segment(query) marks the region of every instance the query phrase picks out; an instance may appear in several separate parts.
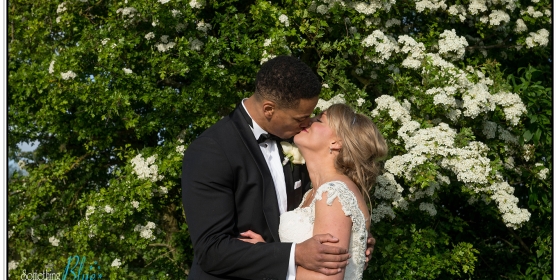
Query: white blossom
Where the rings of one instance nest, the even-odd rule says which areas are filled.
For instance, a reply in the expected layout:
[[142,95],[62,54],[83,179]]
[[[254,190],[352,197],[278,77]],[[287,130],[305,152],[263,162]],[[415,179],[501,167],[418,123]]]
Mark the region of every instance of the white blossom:
[[388,28],[389,28],[395,25],[401,25],[401,20],[394,18],[392,18],[386,21],[388,22],[385,23],[385,27]]
[[533,144],[527,144],[523,145],[523,157],[526,162],[529,162],[533,156],[534,155],[534,151],[535,149]]
[[30,228],[30,235],[32,239],[33,244],[34,243],[38,242],[41,238],[40,236],[36,236],[35,234],[35,230],[32,228]]
[[510,156],[505,159],[505,161],[503,165],[506,169],[511,170],[513,170],[515,167],[515,162],[514,158]]
[[134,16],[137,11],[135,8],[131,7],[126,7],[124,8],[120,8],[115,12],[120,13],[122,13],[123,16],[128,16],[130,18],[134,17]]
[[266,47],[270,46],[272,42],[272,39],[268,38],[270,39],[265,39],[263,46]]
[[59,241],[61,241],[54,236],[53,236],[49,238],[49,243],[50,241],[51,245],[57,247],[59,245]]
[[211,24],[207,23],[205,23],[202,19],[201,21],[197,23],[197,30],[201,31],[205,33],[207,33],[207,31],[212,29],[212,28]]
[[349,6],[353,8],[360,13],[368,15],[374,14],[377,10],[382,8],[383,7],[380,1],[372,1],[371,3],[357,2],[351,2]]
[[528,48],[532,48],[538,46],[547,46],[549,41],[549,31],[545,29],[540,29],[540,30],[535,33],[536,32],[531,32],[529,33],[529,37],[526,38],[526,43]]
[[116,260],[115,258],[111,264],[111,267],[117,267],[117,268],[121,266],[122,263],[121,262],[119,258],[116,258]]
[[397,183],[395,179],[393,174],[387,172],[377,177],[375,188],[374,196],[378,198],[388,200],[392,203],[394,207],[399,208],[407,209],[408,203],[402,197],[402,191],[404,190],[401,185]]
[[16,269],[19,265],[19,262],[12,260],[8,263],[8,271]]
[[101,42],[102,45],[106,45],[106,43],[111,39],[109,38],[104,38]]
[[289,21],[288,17],[284,14],[283,14],[279,16],[279,21],[285,25],[287,28],[289,25]]
[[425,11],[423,10],[427,10],[434,11],[440,9],[446,9],[447,7],[444,0],[440,1],[436,0],[422,0],[418,1],[418,0],[416,2],[416,11],[421,12]]
[[488,139],[492,139],[496,137],[497,123],[489,121],[485,121],[483,125],[483,133]]
[[135,232],[140,232],[140,236],[143,238],[151,240],[153,240],[156,238],[153,234],[153,230],[155,229],[155,225],[153,222],[149,222],[145,225],[147,226],[144,226],[137,224],[134,229]]
[[148,40],[152,40],[151,39],[155,38],[155,36],[153,32],[151,32],[147,33],[144,37]]
[[327,101],[320,98],[316,106],[316,108],[318,108],[322,111],[323,111],[330,107],[331,105],[340,103],[345,104],[346,102],[343,94],[338,94]]
[[174,42],[170,42],[166,44],[164,43],[160,43],[156,45],[157,48],[159,52],[166,52],[174,47],[177,44]]
[[89,216],[95,212],[95,207],[93,206],[88,206],[85,214],[86,220],[89,220]]
[[427,203],[421,202],[419,206],[419,210],[427,212],[430,216],[434,216],[437,214],[437,210],[436,210],[434,205],[431,203]]
[[131,203],[134,208],[137,209],[138,209],[139,205],[139,202],[137,201],[132,201]]
[[375,51],[380,56],[377,58],[365,57],[365,59],[371,61],[375,63],[379,63],[384,64],[386,60],[388,60],[393,52],[399,52],[398,42],[393,38],[384,34],[381,30],[376,30],[372,32],[372,33],[362,40],[361,44],[366,47],[370,47],[374,46]]
[[527,10],[521,12],[521,15],[523,15],[527,14],[534,18],[539,18],[543,16],[544,15],[541,11],[535,10],[533,6],[528,6]]
[[423,43],[416,42],[413,38],[407,35],[402,35],[398,37],[398,42],[401,46],[400,47],[400,52],[409,55],[407,59],[420,59],[424,58],[425,51],[425,47]]
[[196,51],[200,51],[202,48],[204,44],[204,43],[196,38],[189,37],[189,45],[191,50]]
[[487,11],[487,7],[485,1],[483,0],[472,0],[468,7],[468,11],[473,15],[477,15],[479,12],[483,12]]
[[365,102],[365,99],[364,99],[360,97],[360,99],[359,97],[356,101],[358,105],[358,106],[362,106]]
[[113,213],[114,211],[114,210],[111,206],[107,205],[105,205],[104,209],[106,213]]
[[170,0],[158,0],[159,3],[164,4],[168,3]]
[[[536,176],[542,180],[546,180],[547,176],[548,176],[549,170],[548,168],[542,168]],[[542,163],[536,163],[535,166],[536,167],[538,168],[544,166]]]
[[175,17],[182,15],[182,12],[178,10],[174,9],[170,12],[172,12],[172,16]]
[[132,70],[127,68],[125,68],[121,69],[127,74],[131,74],[134,72]]
[[178,145],[176,148],[176,152],[180,154],[183,154],[185,150],[185,146],[183,145]]
[[501,10],[493,10],[489,16],[489,21],[490,25],[496,25],[494,26],[500,25],[501,22],[506,23],[508,23],[510,20],[510,16],[505,12]]
[[71,70],[66,72],[61,72],[61,75],[62,79],[66,80],[70,79],[74,79],[77,75],[72,71]]
[[186,29],[187,26],[183,23],[179,23],[175,26],[175,30],[178,32],[180,32],[185,29]]
[[52,60],[50,65],[49,66],[49,74],[55,73],[54,72],[54,60]]
[[380,203],[376,208],[372,209],[372,212],[371,219],[373,223],[377,223],[381,221],[383,218],[388,217],[392,219],[394,219],[396,215],[391,207],[385,203]]
[[502,213],[502,218],[506,225],[515,229],[519,227],[522,223],[528,221],[531,215],[526,209],[520,209],[517,205],[519,199],[513,195],[514,188],[510,186],[507,182],[502,182],[498,183],[494,183],[489,187],[484,190],[493,193],[490,198],[497,203],[499,211]]
[[261,65],[271,59],[276,57],[277,56],[273,54],[269,54],[266,50],[264,50],[262,55],[261,62],[260,60]]
[[519,33],[521,33],[527,31],[528,29],[524,21],[520,18],[521,19],[517,19],[516,24],[516,28],[515,26],[514,32]]
[[500,126],[498,126],[498,132],[499,138],[500,140],[504,140],[507,143],[513,144],[517,144],[518,140],[510,131]]
[[18,164],[18,166],[20,169],[24,169],[26,164],[25,160],[21,159],[20,159],[17,164]]
[[136,157],[131,160],[133,167],[133,172],[137,175],[139,179],[143,180],[148,179],[153,182],[163,179],[163,176],[161,175],[158,176],[158,165],[154,164],[155,160],[155,155],[153,155],[144,160],[141,153],[136,156]]
[[62,3],[58,5],[57,9],[57,13],[59,14],[65,12],[67,9],[65,5],[66,5],[66,2],[62,2]]
[[409,122],[411,118],[409,111],[398,102],[394,97],[387,95],[383,95],[374,100],[377,106],[372,112],[372,117],[375,117],[381,113],[381,111],[387,111],[389,115],[394,121],[398,122],[405,123]]
[[466,18],[466,8],[462,5],[451,5],[448,10],[448,12],[452,15],[458,16],[461,22],[465,22],[464,21]]
[[322,5],[317,6],[316,11],[316,12],[324,15],[325,14],[328,12],[328,6],[322,4]]
[[463,96],[463,107],[464,109],[463,114],[468,117],[474,118],[481,114],[495,109],[495,104],[491,95],[488,90],[488,85],[481,83],[476,83],[469,87],[467,91]]
[[207,1],[201,0],[191,0],[189,3],[190,6],[194,9],[201,9],[205,6],[206,2]]
[[518,94],[504,92],[500,92],[500,93],[492,95],[492,99],[495,104],[503,107],[504,114],[507,121],[516,126],[519,123],[521,115],[527,113],[526,107],[521,99]]
[[450,30],[446,30],[438,36],[441,38],[438,42],[439,51],[438,53],[442,55],[447,55],[453,60],[462,59],[465,52],[465,48],[469,45],[465,37],[456,35],[455,29]]

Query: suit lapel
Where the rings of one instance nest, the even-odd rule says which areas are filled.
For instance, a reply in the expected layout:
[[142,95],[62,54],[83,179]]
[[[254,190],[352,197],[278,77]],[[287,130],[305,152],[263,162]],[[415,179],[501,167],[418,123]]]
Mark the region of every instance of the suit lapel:
[[244,109],[240,103],[233,112],[231,117],[232,121],[240,135],[251,156],[254,160],[262,179],[263,203],[263,212],[269,228],[273,237],[276,242],[280,241],[278,233],[280,212],[278,208],[278,200],[277,198],[273,180],[263,155],[247,122],[243,111]]
[[[294,194],[295,194],[294,189],[294,182],[298,180],[293,177],[293,172],[291,163],[287,163],[283,165],[283,170],[286,188],[287,202],[287,210],[289,211],[294,209],[298,205],[294,205],[297,203]],[[278,139],[277,144],[281,162],[284,163],[285,158],[282,147]]]

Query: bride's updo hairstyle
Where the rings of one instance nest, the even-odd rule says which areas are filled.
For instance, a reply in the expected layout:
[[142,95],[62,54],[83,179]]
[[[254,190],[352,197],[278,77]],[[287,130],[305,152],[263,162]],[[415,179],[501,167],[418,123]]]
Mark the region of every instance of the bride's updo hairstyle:
[[336,169],[346,175],[360,188],[361,194],[369,199],[369,192],[375,182],[380,169],[378,162],[388,154],[388,147],[383,136],[370,118],[360,113],[355,113],[351,107],[345,104],[334,104],[325,111],[331,128],[342,141],[342,146],[335,161],[335,165]]

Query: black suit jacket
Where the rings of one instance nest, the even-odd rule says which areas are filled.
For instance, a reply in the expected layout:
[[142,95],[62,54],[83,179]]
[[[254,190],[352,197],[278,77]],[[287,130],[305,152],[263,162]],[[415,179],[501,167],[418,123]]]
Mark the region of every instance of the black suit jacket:
[[[244,109],[240,104],[232,113],[208,129],[190,144],[184,155],[182,174],[182,192],[183,204],[194,250],[194,259],[188,279],[285,279],[288,268],[291,243],[280,243],[278,232],[280,214],[273,180],[266,162],[244,115]],[[298,206],[303,192],[307,190],[309,182],[305,167],[295,166],[296,175],[288,174],[286,185],[288,198],[289,210]],[[239,233],[247,230],[251,230],[262,235],[267,243],[251,244],[238,240]],[[293,179],[302,179],[302,188],[293,191]],[[291,168],[288,163],[285,173]]]

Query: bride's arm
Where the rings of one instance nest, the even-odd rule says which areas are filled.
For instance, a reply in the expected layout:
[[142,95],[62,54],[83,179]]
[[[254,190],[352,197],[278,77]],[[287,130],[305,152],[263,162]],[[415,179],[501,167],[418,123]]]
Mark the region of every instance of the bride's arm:
[[[345,215],[342,209],[342,205],[337,197],[333,202],[331,206],[327,205],[327,192],[324,192],[321,200],[317,200],[315,203],[315,219],[313,231],[313,235],[330,233],[332,236],[336,236],[340,241],[335,246],[349,249],[350,243],[352,224],[351,218]],[[296,279],[344,279],[344,267],[339,274],[329,276],[316,272],[308,270],[298,265],[296,275]]]

